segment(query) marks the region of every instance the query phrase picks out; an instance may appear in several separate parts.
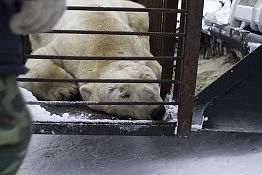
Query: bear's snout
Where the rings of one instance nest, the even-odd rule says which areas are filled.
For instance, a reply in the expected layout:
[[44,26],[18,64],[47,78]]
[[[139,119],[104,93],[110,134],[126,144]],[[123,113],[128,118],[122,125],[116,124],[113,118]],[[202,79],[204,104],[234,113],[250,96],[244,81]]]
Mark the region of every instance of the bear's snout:
[[153,120],[162,120],[166,112],[166,110],[164,106],[163,105],[161,106],[157,107],[159,108],[154,109],[152,113],[150,115]]

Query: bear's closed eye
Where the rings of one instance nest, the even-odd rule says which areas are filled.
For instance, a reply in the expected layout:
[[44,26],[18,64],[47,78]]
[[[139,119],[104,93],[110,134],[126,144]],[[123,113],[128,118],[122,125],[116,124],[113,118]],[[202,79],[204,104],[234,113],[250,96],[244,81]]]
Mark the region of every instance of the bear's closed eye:
[[111,93],[117,88],[113,87],[109,87],[108,89],[109,93]]

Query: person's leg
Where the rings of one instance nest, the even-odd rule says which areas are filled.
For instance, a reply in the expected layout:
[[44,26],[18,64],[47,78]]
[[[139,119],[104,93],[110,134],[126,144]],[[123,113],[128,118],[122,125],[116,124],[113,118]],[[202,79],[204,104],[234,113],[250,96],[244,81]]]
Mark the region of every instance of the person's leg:
[[12,175],[16,173],[25,156],[29,142],[31,137],[32,129],[32,124],[30,116],[27,110],[24,102],[16,83],[16,76],[12,76],[0,75],[0,175]]

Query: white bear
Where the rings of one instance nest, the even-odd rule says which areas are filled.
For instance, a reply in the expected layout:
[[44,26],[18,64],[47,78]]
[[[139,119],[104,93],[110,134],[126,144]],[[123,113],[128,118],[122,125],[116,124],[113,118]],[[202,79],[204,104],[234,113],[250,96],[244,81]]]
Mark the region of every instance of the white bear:
[[[149,50],[149,40],[147,36],[126,35],[122,36],[118,35],[109,35],[58,34],[32,34],[30,38],[33,50],[33,54],[49,55],[84,56],[127,56],[152,56]],[[145,61],[93,60],[57,60],[29,59],[26,64],[30,71],[20,77],[47,78],[60,78],[69,79],[74,78],[87,79],[160,79],[161,75],[161,67],[157,61]],[[19,85],[29,90],[37,97],[47,100],[71,100],[79,91],[83,100],[103,102],[162,102],[159,85],[155,83],[74,83],[22,82]],[[55,29],[84,30],[132,31],[139,31],[143,32],[148,31],[149,21],[147,13],[135,12],[125,12],[71,11],[67,11],[57,25]],[[89,105],[89,108],[111,114],[139,119],[154,119],[158,120],[162,119],[165,113],[165,109],[163,105]],[[87,6],[120,7],[130,7],[143,8],[142,5],[130,1],[122,0],[69,0],[68,5]]]

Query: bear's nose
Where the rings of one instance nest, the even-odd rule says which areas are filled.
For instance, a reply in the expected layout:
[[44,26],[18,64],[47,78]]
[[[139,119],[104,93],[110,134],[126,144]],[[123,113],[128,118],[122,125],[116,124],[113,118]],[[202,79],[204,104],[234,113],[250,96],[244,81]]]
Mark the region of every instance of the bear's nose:
[[150,115],[153,120],[162,120],[166,112],[166,110],[164,106],[159,106],[158,108],[154,109],[152,113]]

